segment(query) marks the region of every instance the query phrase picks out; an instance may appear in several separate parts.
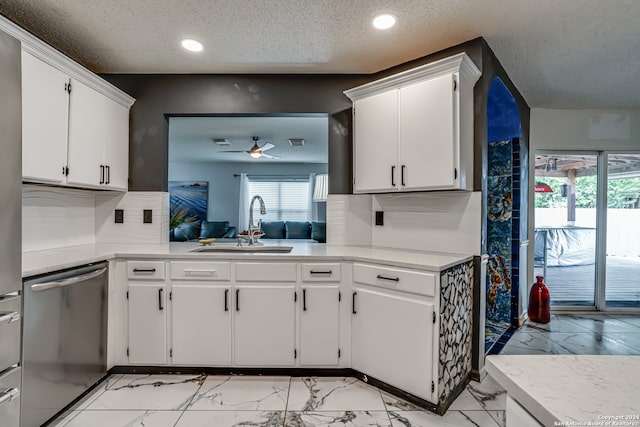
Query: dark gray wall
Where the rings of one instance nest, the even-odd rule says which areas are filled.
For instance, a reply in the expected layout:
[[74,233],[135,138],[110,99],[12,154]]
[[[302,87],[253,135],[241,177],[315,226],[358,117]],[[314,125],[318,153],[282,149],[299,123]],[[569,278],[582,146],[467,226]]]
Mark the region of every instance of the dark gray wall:
[[330,193],[352,193],[351,103],[342,91],[361,84],[372,78],[355,75],[104,75],[106,79],[136,98],[130,117],[130,156],[129,189],[135,191],[167,191],[168,171],[167,115],[186,115],[236,113],[329,113],[329,159]]

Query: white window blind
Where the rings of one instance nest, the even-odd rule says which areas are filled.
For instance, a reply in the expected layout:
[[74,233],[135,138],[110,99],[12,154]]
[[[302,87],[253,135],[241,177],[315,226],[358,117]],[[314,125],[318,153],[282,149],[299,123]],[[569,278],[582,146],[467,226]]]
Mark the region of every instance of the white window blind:
[[248,193],[249,201],[255,195],[260,195],[264,200],[267,212],[266,215],[259,215],[258,207],[254,205],[254,218],[259,218],[265,221],[307,221],[309,213],[309,178],[293,178],[255,177],[249,176],[248,189]]

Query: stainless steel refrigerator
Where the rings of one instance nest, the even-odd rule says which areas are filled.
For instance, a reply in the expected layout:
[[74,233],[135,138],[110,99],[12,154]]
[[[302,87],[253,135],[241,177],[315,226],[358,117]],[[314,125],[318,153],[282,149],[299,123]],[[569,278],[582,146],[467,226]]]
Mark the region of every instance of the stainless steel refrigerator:
[[0,235],[0,425],[4,427],[15,427],[19,426],[21,378],[20,366],[21,300],[19,293],[22,287],[21,276],[21,141],[21,46],[18,40],[0,31],[0,224],[2,228]]

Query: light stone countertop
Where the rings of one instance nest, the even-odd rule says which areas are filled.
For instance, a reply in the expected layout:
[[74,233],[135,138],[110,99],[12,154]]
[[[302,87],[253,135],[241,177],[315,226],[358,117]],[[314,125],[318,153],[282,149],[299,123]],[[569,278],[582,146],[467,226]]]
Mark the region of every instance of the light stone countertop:
[[486,358],[486,371],[507,391],[507,395],[516,401],[544,426],[572,425],[577,426],[598,425],[607,426],[640,426],[640,406],[640,356],[594,355],[491,355]]
[[305,241],[275,240],[266,242],[265,245],[280,245],[293,246],[291,253],[210,253],[188,252],[201,246],[196,242],[174,242],[166,244],[91,244],[22,253],[22,274],[24,278],[100,261],[118,258],[153,259],[201,259],[224,260],[256,260],[323,261],[342,261],[371,262],[393,266],[433,271],[441,271],[465,261],[472,259],[472,255],[427,252],[375,247],[337,246]]

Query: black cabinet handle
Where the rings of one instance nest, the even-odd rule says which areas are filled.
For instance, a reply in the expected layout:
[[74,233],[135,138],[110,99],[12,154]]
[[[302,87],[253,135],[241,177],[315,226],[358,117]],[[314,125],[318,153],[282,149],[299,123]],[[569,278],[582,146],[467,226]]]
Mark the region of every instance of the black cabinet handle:
[[377,275],[377,279],[386,280],[390,281],[399,282],[400,279],[397,277],[386,277],[381,275]]
[[102,165],[100,165],[100,180],[99,184],[104,184],[105,180],[105,167]]
[[406,186],[405,179],[405,165],[401,165],[401,184],[402,186]]
[[353,292],[352,295],[352,314],[357,314],[356,308],[355,306],[356,302],[356,298],[357,292]]
[[159,310],[163,310],[164,309],[163,304],[163,293],[164,289],[162,288],[160,288],[158,294],[158,298]]
[[225,289],[224,296],[224,311],[227,312],[229,308],[228,305],[228,297],[229,289]]
[[303,311],[307,311],[306,302],[306,289],[303,289]]
[[391,167],[391,184],[394,188],[396,186],[395,181],[395,165],[394,165],[392,166]]
[[236,311],[239,311],[239,289],[236,289]]
[[106,171],[106,175],[105,184],[110,184],[110,166],[108,165],[106,166],[105,167]]
[[133,271],[135,273],[152,273],[156,272],[156,269],[154,268],[146,269],[134,268]]
[[330,275],[332,274],[332,270],[318,271],[311,270],[310,273],[312,275]]

